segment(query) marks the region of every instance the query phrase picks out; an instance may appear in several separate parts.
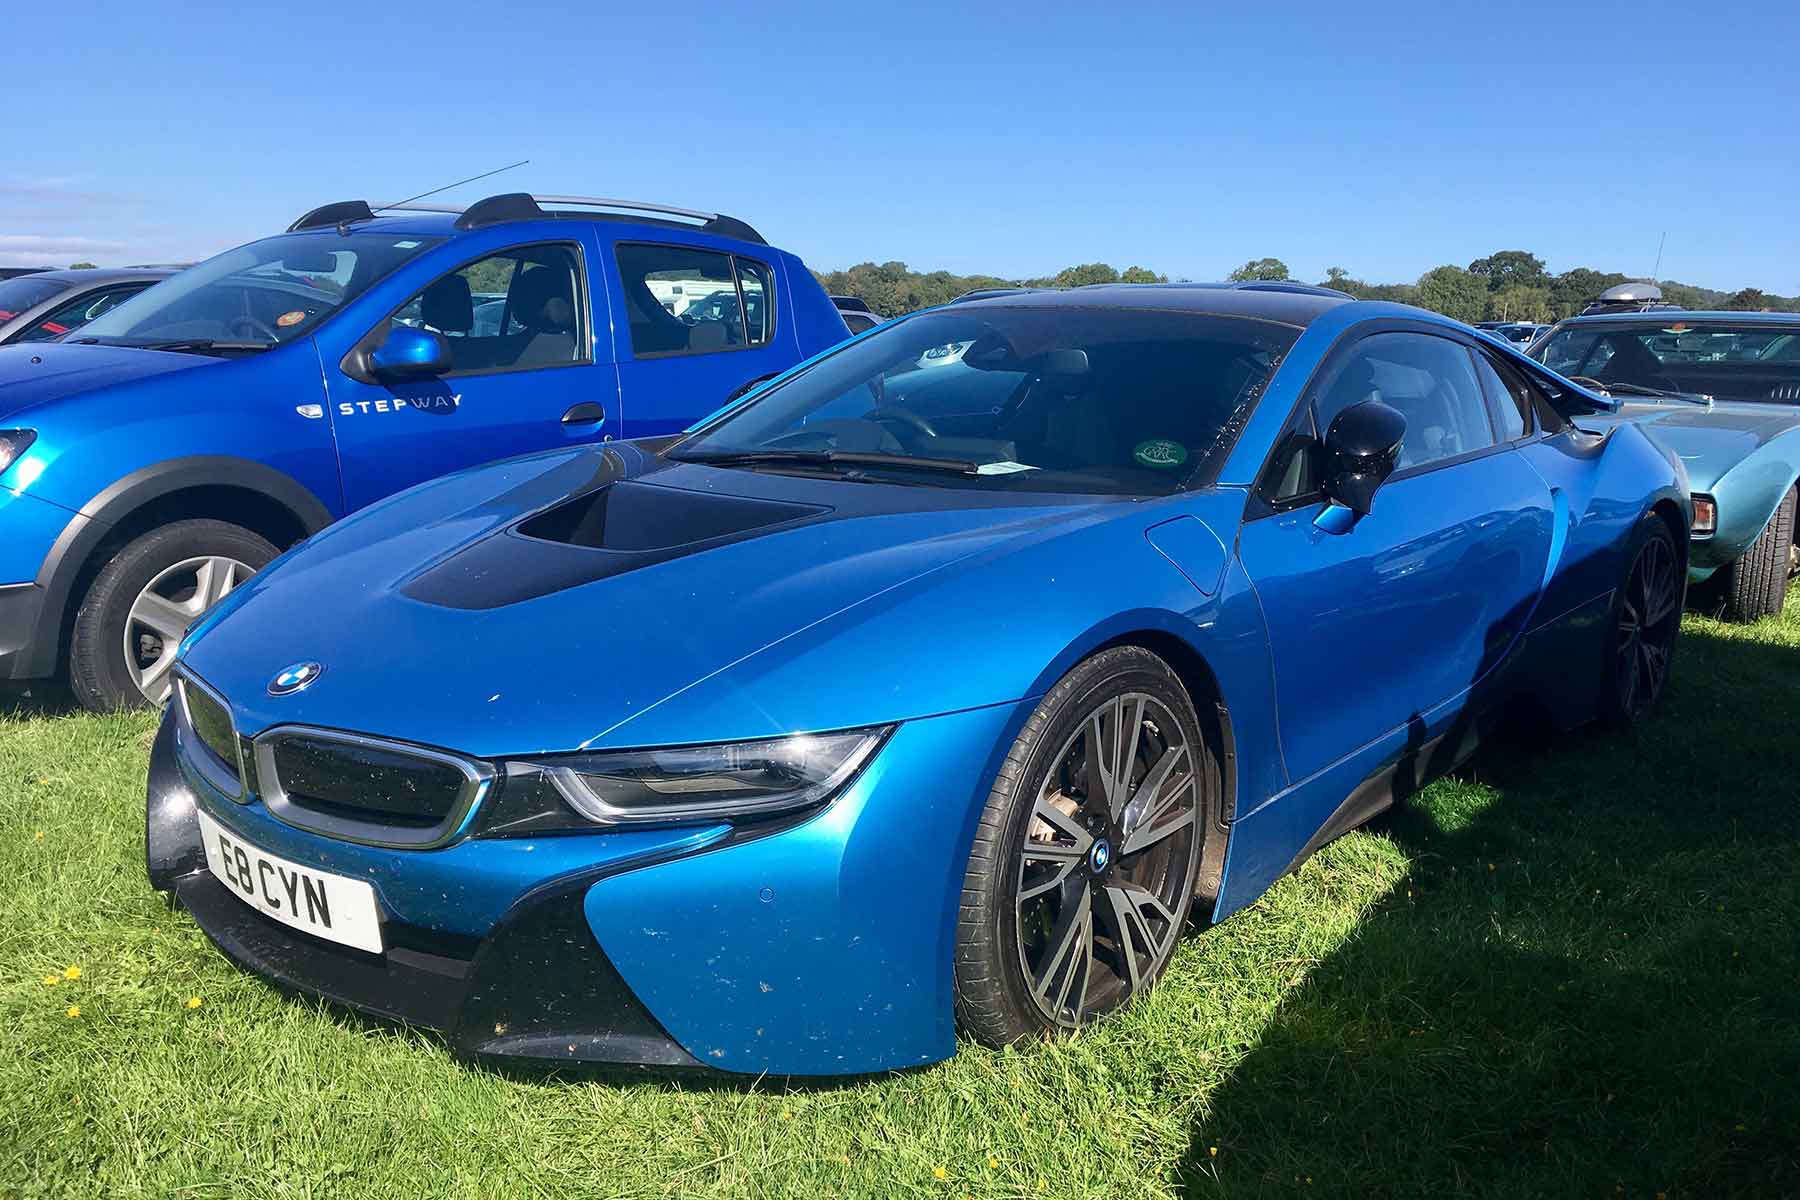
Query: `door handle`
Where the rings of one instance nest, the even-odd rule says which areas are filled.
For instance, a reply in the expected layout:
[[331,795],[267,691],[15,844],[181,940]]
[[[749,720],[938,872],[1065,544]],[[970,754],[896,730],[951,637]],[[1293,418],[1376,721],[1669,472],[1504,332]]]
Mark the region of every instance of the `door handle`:
[[562,425],[598,424],[604,421],[606,414],[602,405],[595,402],[582,402],[570,407],[560,418]]

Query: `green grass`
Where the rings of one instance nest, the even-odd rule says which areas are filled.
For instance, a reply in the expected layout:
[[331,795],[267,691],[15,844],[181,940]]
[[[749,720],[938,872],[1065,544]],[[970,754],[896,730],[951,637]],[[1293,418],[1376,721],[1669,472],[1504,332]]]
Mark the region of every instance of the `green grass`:
[[142,716],[0,715],[0,1196],[900,1196],[1433,1195],[1698,1197],[1800,1193],[1800,591],[1785,620],[1742,629],[1690,617],[1668,706],[1650,729],[1623,739],[1590,734],[1494,748],[1378,825],[1341,839],[1243,915],[1185,942],[1168,978],[1145,1003],[1074,1041],[997,1054],[973,1047],[939,1067],[834,1089],[710,1088],[690,1082],[555,1082],[503,1076],[457,1063],[435,1039],[282,996],[230,965],[144,882],[141,784],[152,721]]

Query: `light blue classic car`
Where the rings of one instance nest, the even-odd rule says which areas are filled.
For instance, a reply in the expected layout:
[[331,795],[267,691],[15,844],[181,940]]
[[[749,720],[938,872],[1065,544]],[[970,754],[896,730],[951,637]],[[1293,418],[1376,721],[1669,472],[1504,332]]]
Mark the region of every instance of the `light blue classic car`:
[[1781,613],[1790,578],[1800,571],[1800,554],[1795,545],[1796,482],[1800,475],[1800,313],[1650,311],[1584,316],[1563,321],[1532,347],[1532,355],[1563,375],[1606,390],[1623,403],[1618,414],[1583,418],[1589,426],[1634,421],[1683,459],[1695,498],[1689,578],[1698,583],[1719,574],[1727,610],[1741,620]]

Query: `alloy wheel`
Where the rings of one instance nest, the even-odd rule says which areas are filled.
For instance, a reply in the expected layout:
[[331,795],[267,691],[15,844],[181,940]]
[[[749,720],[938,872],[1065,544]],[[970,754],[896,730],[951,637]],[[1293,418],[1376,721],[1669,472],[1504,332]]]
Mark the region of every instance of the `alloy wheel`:
[[1680,567],[1672,547],[1665,538],[1651,537],[1644,543],[1626,579],[1619,616],[1616,667],[1621,708],[1632,721],[1639,720],[1653,708],[1663,692],[1680,618],[1681,597]]
[[1200,841],[1196,755],[1174,714],[1158,699],[1140,692],[1109,698],[1089,713],[1063,746],[1036,795],[1022,850],[1016,902],[1018,950],[1026,984],[1043,1017],[1061,1027],[1076,1027],[1123,1005],[1157,977],[1179,939],[1190,897],[1186,895]]
[[255,572],[239,560],[221,556],[203,556],[186,559],[159,572],[142,590],[129,608],[124,631],[125,665],[143,696],[157,707],[166,703],[171,693],[172,682],[170,673],[179,643],[189,625]]

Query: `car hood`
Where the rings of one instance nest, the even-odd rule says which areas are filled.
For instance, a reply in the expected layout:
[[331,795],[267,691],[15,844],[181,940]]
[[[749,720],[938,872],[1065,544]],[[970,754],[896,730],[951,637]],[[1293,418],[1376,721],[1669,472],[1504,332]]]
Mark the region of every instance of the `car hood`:
[[[364,731],[489,757],[644,743],[645,713],[705,681],[709,697],[734,686],[726,717],[699,717],[687,740],[722,740],[788,730],[797,710],[824,711],[838,727],[902,719],[968,705],[933,699],[972,688],[861,685],[848,705],[792,704],[792,689],[756,689],[757,664],[783,643],[817,645],[824,631],[889,609],[929,580],[1011,544],[1056,536],[1133,508],[1133,503],[1080,497],[996,496],[967,488],[899,486],[667,462],[631,442],[600,450],[558,451],[476,469],[415,488],[323,532],[250,582],[188,638],[183,665],[227,696],[246,735],[286,722]],[[267,687],[278,671],[301,662],[319,662],[324,672],[302,693],[272,698]],[[901,677],[914,648],[895,643],[850,670]]]
[[1694,491],[1708,492],[1722,475],[1769,441],[1800,426],[1800,406],[1769,403],[1715,403],[1709,407],[1677,401],[1625,404],[1618,413],[1582,416],[1577,423],[1586,428],[1603,429],[1624,422],[1635,424],[1681,459]]
[[163,374],[217,364],[224,360],[207,356],[109,346],[62,343],[33,343],[0,347],[0,423],[9,423],[29,409],[73,395]]

